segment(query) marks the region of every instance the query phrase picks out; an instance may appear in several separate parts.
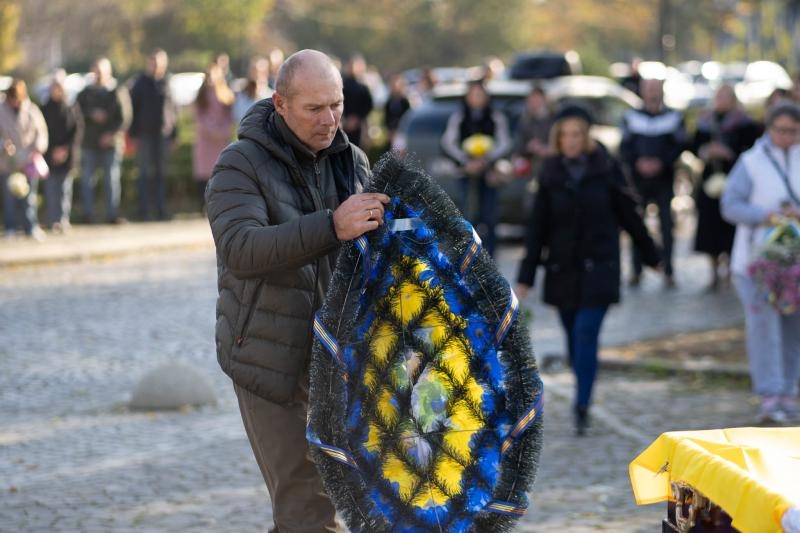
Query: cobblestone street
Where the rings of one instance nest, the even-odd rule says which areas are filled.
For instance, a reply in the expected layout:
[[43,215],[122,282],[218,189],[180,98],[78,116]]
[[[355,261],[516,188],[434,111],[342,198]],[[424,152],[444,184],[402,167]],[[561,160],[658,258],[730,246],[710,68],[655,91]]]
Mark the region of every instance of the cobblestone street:
[[[216,273],[211,248],[140,255],[98,262],[70,263],[0,269],[0,478],[0,532],[88,531],[265,531],[271,523],[266,490],[248,445],[230,382],[219,370],[214,353],[213,336]],[[573,438],[570,411],[572,383],[569,373],[545,374],[546,394],[545,444],[531,506],[518,531],[658,531],[665,506],[635,507],[626,466],[655,437],[668,430],[750,425],[753,411],[748,391],[740,386],[633,372],[604,371],[599,379],[590,438]],[[730,292],[699,298],[700,266],[678,262],[680,289],[667,294],[650,278],[638,292],[626,295],[625,303],[610,314],[603,340],[612,344],[683,330],[730,325],[740,321],[738,303]],[[212,384],[218,399],[217,406],[176,412],[146,413],[128,412],[125,407],[135,383],[145,372],[167,361],[182,361],[198,369]],[[534,346],[538,354],[560,349],[561,341],[554,314],[531,297],[527,303],[534,309]],[[520,250],[511,246],[500,255],[501,270],[512,276]]]

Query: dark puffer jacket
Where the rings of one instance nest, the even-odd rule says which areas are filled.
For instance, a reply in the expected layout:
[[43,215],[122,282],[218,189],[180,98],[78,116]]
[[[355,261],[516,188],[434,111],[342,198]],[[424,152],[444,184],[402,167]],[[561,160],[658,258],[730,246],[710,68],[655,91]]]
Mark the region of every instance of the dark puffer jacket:
[[586,175],[579,181],[572,179],[561,156],[545,158],[539,179],[540,187],[537,193],[526,236],[527,255],[521,264],[518,279],[520,283],[533,286],[538,265],[544,264],[546,270],[543,295],[544,302],[557,307],[567,309],[608,305],[620,301],[620,256],[619,229],[625,229],[642,252],[645,263],[653,267],[659,262],[659,254],[637,210],[636,198],[628,188],[618,163],[600,146],[588,155]]
[[332,212],[350,194],[361,192],[370,172],[366,156],[339,131],[330,147],[315,156],[291,132],[268,98],[255,105],[241,123],[237,141],[224,150],[218,160],[206,192],[207,211],[217,250],[219,296],[217,305],[216,344],[219,363],[236,384],[263,398],[278,403],[291,402],[299,378],[304,374],[311,351],[313,317],[328,287],[339,242],[333,229]]

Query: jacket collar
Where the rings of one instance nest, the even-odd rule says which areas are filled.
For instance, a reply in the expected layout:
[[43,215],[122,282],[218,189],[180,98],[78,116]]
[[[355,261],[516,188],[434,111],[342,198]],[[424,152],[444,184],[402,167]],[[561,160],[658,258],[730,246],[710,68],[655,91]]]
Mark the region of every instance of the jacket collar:
[[[549,157],[545,164],[548,165],[547,171],[541,173],[540,178],[542,185],[551,186],[561,183],[568,184],[572,182],[566,163],[560,155]],[[599,174],[601,174],[607,171],[611,160],[606,148],[602,144],[598,143],[594,151],[586,154],[584,161],[586,165],[585,174],[580,181],[584,182]]]
[[275,112],[273,116],[274,123],[277,130],[286,144],[288,144],[293,150],[298,160],[314,160],[317,154],[313,152],[305,145],[299,139],[289,127],[281,115]]

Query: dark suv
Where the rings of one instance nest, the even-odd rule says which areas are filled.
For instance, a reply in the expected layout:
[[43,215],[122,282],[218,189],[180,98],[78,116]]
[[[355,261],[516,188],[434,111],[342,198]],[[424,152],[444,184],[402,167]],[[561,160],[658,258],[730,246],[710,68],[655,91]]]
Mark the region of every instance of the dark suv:
[[540,51],[532,51],[518,54],[514,57],[508,70],[508,78],[517,80],[550,79],[562,76],[581,74],[582,70],[580,59],[577,52],[571,51],[566,52]]

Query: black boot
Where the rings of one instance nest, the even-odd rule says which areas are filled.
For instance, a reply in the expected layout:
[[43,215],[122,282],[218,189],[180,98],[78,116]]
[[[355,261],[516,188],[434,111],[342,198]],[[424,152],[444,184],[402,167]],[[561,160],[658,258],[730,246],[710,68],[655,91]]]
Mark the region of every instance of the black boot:
[[585,436],[586,432],[590,425],[589,418],[588,407],[584,406],[577,406],[575,409],[575,419],[576,435],[580,437]]

